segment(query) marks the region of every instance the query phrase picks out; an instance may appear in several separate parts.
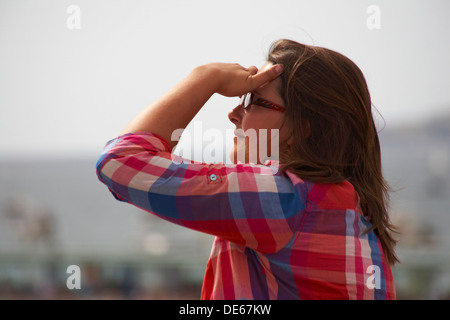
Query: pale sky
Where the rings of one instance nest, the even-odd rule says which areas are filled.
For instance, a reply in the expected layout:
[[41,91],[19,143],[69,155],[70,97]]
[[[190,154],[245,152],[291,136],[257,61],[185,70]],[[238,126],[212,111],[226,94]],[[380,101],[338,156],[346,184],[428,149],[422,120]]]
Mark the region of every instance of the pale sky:
[[[387,127],[419,122],[450,111],[450,18],[450,0],[374,0],[255,1],[239,0],[222,1],[200,0],[196,1],[76,0],[0,0],[0,158],[26,157],[57,158],[98,155],[107,140],[114,138],[135,114],[187,75],[195,66],[210,62],[236,62],[246,66],[263,64],[271,41],[287,37],[297,41],[326,47],[342,53],[354,61],[365,74],[374,103],[384,118]],[[239,100],[214,95],[194,120],[202,123],[203,129],[214,128],[224,131],[233,127],[226,116]],[[366,22],[374,15],[366,11],[372,4],[379,8],[379,29],[369,29]],[[79,20],[75,19],[73,11],[66,11],[72,5],[79,7]]]

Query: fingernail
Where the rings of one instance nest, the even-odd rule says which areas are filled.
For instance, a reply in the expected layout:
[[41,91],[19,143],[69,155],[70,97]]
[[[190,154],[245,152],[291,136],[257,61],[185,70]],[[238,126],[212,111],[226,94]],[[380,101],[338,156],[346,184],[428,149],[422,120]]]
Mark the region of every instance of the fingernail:
[[278,73],[282,73],[283,69],[284,68],[280,65],[278,63],[275,67],[275,71]]

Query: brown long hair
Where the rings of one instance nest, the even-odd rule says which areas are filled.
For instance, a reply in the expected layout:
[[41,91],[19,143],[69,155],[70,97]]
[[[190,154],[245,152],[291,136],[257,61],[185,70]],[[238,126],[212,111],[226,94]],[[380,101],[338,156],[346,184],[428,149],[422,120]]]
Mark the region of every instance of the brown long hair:
[[275,64],[283,64],[284,70],[281,79],[280,93],[286,105],[285,122],[291,131],[291,135],[297,138],[286,152],[280,151],[283,170],[289,170],[304,179],[321,183],[335,183],[347,180],[353,185],[360,198],[360,207],[367,220],[371,222],[372,228],[379,238],[387,261],[392,265],[399,261],[394,250],[396,241],[391,234],[396,231],[389,218],[388,209],[390,189],[382,174],[380,145],[377,130],[373,119],[371,99],[364,75],[355,63],[340,53],[321,47],[306,45],[284,39],[272,43],[267,60]]

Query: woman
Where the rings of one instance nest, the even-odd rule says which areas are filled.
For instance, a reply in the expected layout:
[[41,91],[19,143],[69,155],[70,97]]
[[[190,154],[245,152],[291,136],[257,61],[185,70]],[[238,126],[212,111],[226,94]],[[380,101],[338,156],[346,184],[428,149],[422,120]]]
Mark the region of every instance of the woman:
[[[129,202],[173,223],[216,236],[207,266],[201,295],[201,299],[395,299],[395,291],[391,267],[397,260],[387,211],[388,187],[382,175],[379,142],[371,111],[371,100],[363,74],[353,62],[339,53],[323,48],[305,45],[289,40],[279,40],[272,45],[265,65],[259,70],[255,67],[245,68],[237,64],[209,64],[195,68],[184,80],[136,116],[118,138],[109,142],[97,165],[99,179],[104,182],[118,199]],[[239,154],[245,154],[247,160],[255,151],[245,141],[246,132],[257,132],[256,163],[211,164],[174,160],[171,150],[177,143],[170,138],[174,130],[186,127],[200,109],[215,92],[225,96],[241,96],[241,103],[229,113],[229,118],[238,130],[232,157],[235,161]],[[279,145],[279,161],[267,161],[258,148],[265,145]],[[259,136],[265,129],[274,130],[278,135]]]

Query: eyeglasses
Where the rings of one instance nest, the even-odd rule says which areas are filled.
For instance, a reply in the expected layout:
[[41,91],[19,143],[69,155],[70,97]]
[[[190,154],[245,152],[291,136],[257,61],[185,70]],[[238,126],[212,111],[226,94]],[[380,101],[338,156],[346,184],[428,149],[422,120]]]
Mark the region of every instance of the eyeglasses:
[[241,98],[239,106],[240,105],[244,109],[251,105],[255,105],[281,112],[284,112],[284,107],[277,104],[273,103],[258,96],[251,92],[250,92],[246,94],[244,94]]

